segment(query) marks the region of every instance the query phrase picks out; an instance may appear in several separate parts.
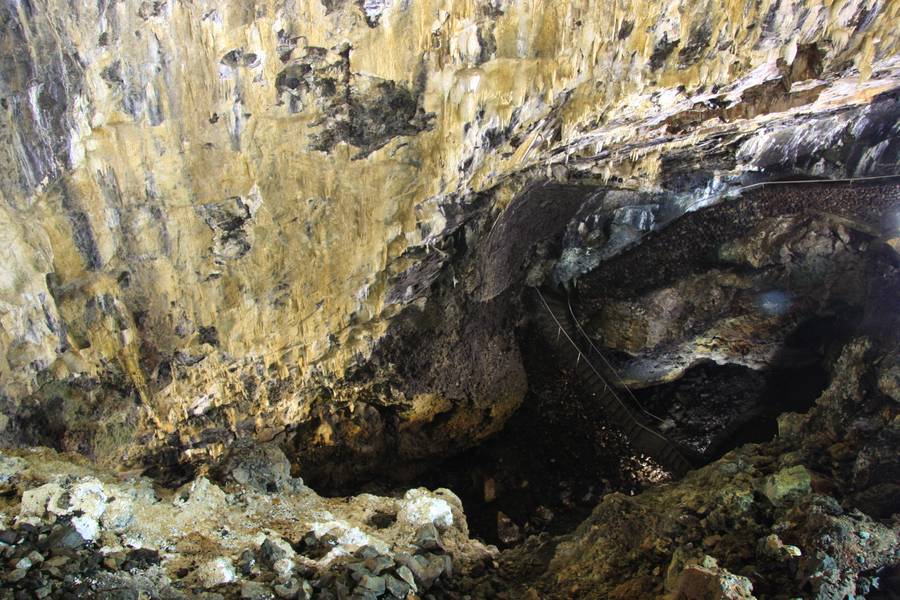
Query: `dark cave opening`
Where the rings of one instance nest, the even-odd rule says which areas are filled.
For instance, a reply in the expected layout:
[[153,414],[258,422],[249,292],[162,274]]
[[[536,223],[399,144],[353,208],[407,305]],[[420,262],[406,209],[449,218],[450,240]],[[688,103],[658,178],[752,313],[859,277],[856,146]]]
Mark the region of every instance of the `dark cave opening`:
[[[597,398],[584,391],[576,369],[554,354],[557,350],[541,329],[529,286],[546,285],[563,250],[563,228],[588,195],[586,191],[539,186],[521,198],[493,225],[483,252],[477,252],[473,265],[457,264],[454,270],[476,274],[472,299],[454,301],[456,285],[442,278],[433,286],[443,294],[437,307],[409,319],[409,328],[394,330],[395,347],[380,358],[403,369],[398,373],[425,386],[464,376],[441,363],[450,355],[429,352],[428,339],[473,339],[473,328],[510,330],[519,319],[516,341],[527,378],[526,397],[501,430],[464,451],[436,451],[425,461],[406,467],[386,448],[374,449],[371,456],[382,456],[383,462],[354,462],[339,449],[329,449],[299,474],[323,496],[341,496],[367,492],[384,495],[401,494],[410,486],[451,489],[462,500],[472,536],[505,548],[516,545],[530,534],[570,532],[585,519],[603,496],[613,492],[633,494],[671,478],[671,474],[637,450],[619,424],[607,415]],[[693,365],[676,380],[632,391],[639,401],[665,422],[660,430],[700,466],[743,444],[765,442],[776,436],[778,416],[785,412],[806,412],[828,384],[830,364],[842,346],[859,327],[862,309],[832,302],[812,309],[810,304],[798,304],[797,313],[781,322],[781,327],[792,328],[767,370],[760,371],[736,364],[719,365],[709,361]],[[606,288],[640,290],[652,283],[659,263],[636,262],[625,276],[608,281]],[[604,301],[602,288],[580,291],[575,311],[585,318]],[[679,263],[679,267],[706,268],[707,253]],[[467,315],[459,331],[445,313],[448,307]],[[450,412],[436,414],[428,424],[434,431],[452,417]],[[557,208],[552,225],[534,215],[550,206]],[[381,414],[389,436],[396,416],[387,407]],[[613,363],[626,362],[630,357],[612,350],[603,351]],[[479,353],[485,346],[474,344],[462,357],[487,358]],[[350,463],[355,470],[337,472],[333,465]],[[297,439],[308,439],[313,431],[293,432]],[[775,285],[764,278],[754,285]],[[432,443],[426,434],[417,443]],[[719,268],[737,269],[726,263]]]
[[784,412],[806,412],[828,384],[828,372],[824,365],[818,362],[805,365],[779,368],[762,372],[738,365],[722,365],[706,362],[692,368],[676,381],[634,391],[642,403],[666,421],[665,432],[673,441],[702,455],[705,460],[714,460],[732,449],[747,443],[760,443],[772,440],[777,432],[777,417]]
[[661,472],[631,449],[627,439],[607,418],[593,399],[581,390],[571,368],[561,368],[553,358],[549,347],[539,332],[527,325],[518,332],[528,379],[528,390],[521,406],[501,431],[477,446],[439,463],[421,475],[414,484],[451,489],[462,500],[472,535],[486,542],[503,546],[515,545],[529,535],[543,532],[559,534],[571,531],[586,517],[604,494],[616,491],[633,494],[661,479]]
[[[518,337],[528,377],[528,391],[522,405],[501,431],[472,449],[440,462],[414,480],[416,485],[451,488],[463,501],[472,535],[486,542],[508,547],[516,545],[530,534],[567,534],[585,519],[604,495],[613,492],[633,494],[672,477],[633,448],[625,434],[608,418],[594,398],[583,391],[572,367],[559,364],[545,338],[533,325],[521,327]],[[778,416],[786,412],[807,412],[829,383],[830,363],[855,330],[860,314],[849,309],[837,313],[806,319],[786,337],[785,346],[770,369],[759,371],[740,365],[705,362],[691,367],[678,380],[633,391],[642,404],[667,422],[666,436],[707,463],[744,444],[768,442],[776,436]]]

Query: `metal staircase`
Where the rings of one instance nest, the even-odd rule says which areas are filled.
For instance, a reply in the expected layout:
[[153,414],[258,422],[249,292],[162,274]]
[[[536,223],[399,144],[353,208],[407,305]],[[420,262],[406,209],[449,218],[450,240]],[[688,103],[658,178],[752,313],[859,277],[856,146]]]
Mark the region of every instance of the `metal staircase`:
[[[573,364],[577,377],[584,390],[596,398],[605,414],[625,433],[634,448],[652,458],[675,476],[682,477],[694,467],[679,447],[656,429],[654,425],[659,419],[644,409],[632,394],[619,392],[608,383],[614,372],[579,324],[568,297],[550,291],[535,289],[538,299],[538,322],[544,335],[560,361]],[[605,374],[598,365],[605,362]]]

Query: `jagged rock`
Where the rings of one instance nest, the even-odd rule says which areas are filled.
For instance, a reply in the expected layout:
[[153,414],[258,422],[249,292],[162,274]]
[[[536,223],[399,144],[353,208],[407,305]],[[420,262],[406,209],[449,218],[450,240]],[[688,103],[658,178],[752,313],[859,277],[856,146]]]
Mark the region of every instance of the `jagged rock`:
[[275,597],[274,593],[265,585],[261,583],[249,581],[242,581],[240,588],[240,598],[247,600],[270,600]]
[[522,535],[521,530],[517,524],[512,519],[502,512],[498,510],[497,517],[497,533],[498,537],[503,543],[508,545],[516,543],[522,539]]
[[809,471],[802,465],[795,466],[783,469],[768,477],[763,484],[763,492],[768,499],[776,504],[780,504],[784,499],[792,495],[807,493],[811,490],[811,477]]
[[422,526],[417,530],[415,538],[415,544],[420,548],[426,550],[442,550],[439,534],[433,523],[429,523]]
[[753,588],[752,584],[747,578],[735,575],[723,569],[698,566],[691,566],[682,571],[672,597],[678,600],[747,600],[756,598],[752,593]]
[[364,575],[359,579],[358,584],[359,588],[362,588],[368,592],[377,595],[383,594],[385,590],[385,577],[378,577],[370,575]]
[[48,539],[48,547],[55,553],[78,548],[87,543],[85,539],[76,528],[70,525],[56,525],[52,530]]
[[295,551],[287,541],[278,537],[270,536],[264,540],[259,549],[259,554],[261,559],[267,566],[272,567],[280,560],[290,559],[295,555]]
[[204,587],[213,587],[224,584],[230,583],[235,581],[237,577],[233,566],[230,560],[225,557],[219,557],[209,561],[200,567],[197,571],[197,575]]
[[231,449],[223,467],[226,477],[242,485],[248,486],[261,491],[275,492],[283,489],[289,485],[302,485],[302,481],[294,481],[290,474],[290,463],[282,451],[275,446],[250,443],[244,443]]
[[[416,489],[405,492],[403,505],[398,514],[398,520],[415,525],[424,525],[431,524],[442,530],[452,526],[454,522],[453,508],[446,498],[437,496],[423,489]],[[459,499],[453,496],[456,506],[460,505]]]
[[389,574],[386,574],[384,579],[385,579],[386,590],[394,596],[394,597],[402,599],[407,597],[411,590],[413,590],[410,584]]
[[293,599],[297,598],[302,589],[300,581],[295,578],[290,578],[284,583],[279,583],[273,586],[273,590],[278,598],[289,599],[293,600]]

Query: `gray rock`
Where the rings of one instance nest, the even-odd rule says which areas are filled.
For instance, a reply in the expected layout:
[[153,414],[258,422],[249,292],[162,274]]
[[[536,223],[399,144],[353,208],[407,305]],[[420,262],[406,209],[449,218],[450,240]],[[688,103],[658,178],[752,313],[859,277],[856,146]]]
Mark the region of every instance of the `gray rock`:
[[433,523],[427,523],[419,528],[416,533],[415,540],[415,545],[425,550],[443,550],[438,532]]
[[384,593],[386,586],[384,578],[369,575],[365,575],[358,581],[358,588],[363,588],[376,594],[380,594]]
[[269,444],[260,444],[253,442],[240,442],[232,448],[225,462],[223,475],[227,479],[231,479],[242,485],[270,493],[303,486],[301,481],[292,479],[290,475],[290,463],[285,455],[277,446]]
[[354,556],[362,559],[366,559],[373,558],[379,556],[379,551],[372,546],[368,545],[364,545],[354,552]]
[[497,531],[500,541],[505,544],[510,545],[521,541],[522,537],[521,530],[507,515],[502,512],[497,512]]
[[373,575],[380,575],[384,570],[393,566],[394,562],[390,557],[382,555],[377,556],[366,559],[363,564]]
[[421,588],[426,589],[430,588],[439,577],[443,574],[445,565],[443,557],[429,553],[414,556],[407,560],[405,564],[413,574],[416,582]]
[[296,599],[301,589],[301,584],[299,580],[295,578],[292,578],[283,583],[276,584],[273,588],[275,595],[279,598],[290,600]]
[[364,577],[373,575],[373,573],[366,567],[364,562],[353,562],[346,565],[347,570],[353,580],[358,582]]
[[241,598],[244,600],[271,600],[274,596],[273,592],[265,585],[261,583],[249,581],[245,581],[241,583]]
[[401,599],[406,598],[408,594],[412,589],[409,584],[389,574],[384,576],[387,591],[391,593],[394,596]]
[[288,542],[278,537],[271,536],[266,538],[260,547],[260,557],[263,563],[270,567],[274,566],[276,562],[285,559],[290,559],[295,556],[295,552]]
[[418,591],[418,587],[413,572],[405,565],[398,567],[396,572],[397,576],[405,583],[410,586],[413,591]]
[[79,548],[84,545],[86,541],[75,528],[67,524],[54,527],[48,539],[48,547],[55,553],[62,552]]

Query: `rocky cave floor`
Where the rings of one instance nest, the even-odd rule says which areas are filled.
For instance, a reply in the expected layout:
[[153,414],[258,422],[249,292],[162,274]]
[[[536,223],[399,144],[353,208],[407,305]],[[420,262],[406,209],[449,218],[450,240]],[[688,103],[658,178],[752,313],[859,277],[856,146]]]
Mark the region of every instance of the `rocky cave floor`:
[[[763,438],[740,446],[677,482],[630,450],[625,439],[605,422],[570,382],[571,375],[546,359],[546,348],[526,329],[521,333],[531,384],[526,402],[500,434],[423,474],[410,485],[364,483],[355,495],[325,498],[292,476],[288,459],[274,446],[247,445],[235,450],[221,468],[172,490],[136,473],[112,474],[80,458],[46,449],[4,450],[0,458],[0,552],[4,556],[2,598],[633,598],[651,597],[692,598],[897,597],[900,535],[897,518],[900,423],[900,367],[896,350],[862,338],[847,342],[837,360],[825,365],[764,376],[746,369],[700,365],[676,382],[639,393],[652,410],[666,409],[687,444],[711,449],[710,430],[726,432],[735,446],[748,431]],[[772,407],[750,412],[751,418],[735,419],[754,392],[795,410],[778,416]],[[704,411],[704,398],[719,400],[718,412]],[[689,411],[681,400],[697,398]]]

